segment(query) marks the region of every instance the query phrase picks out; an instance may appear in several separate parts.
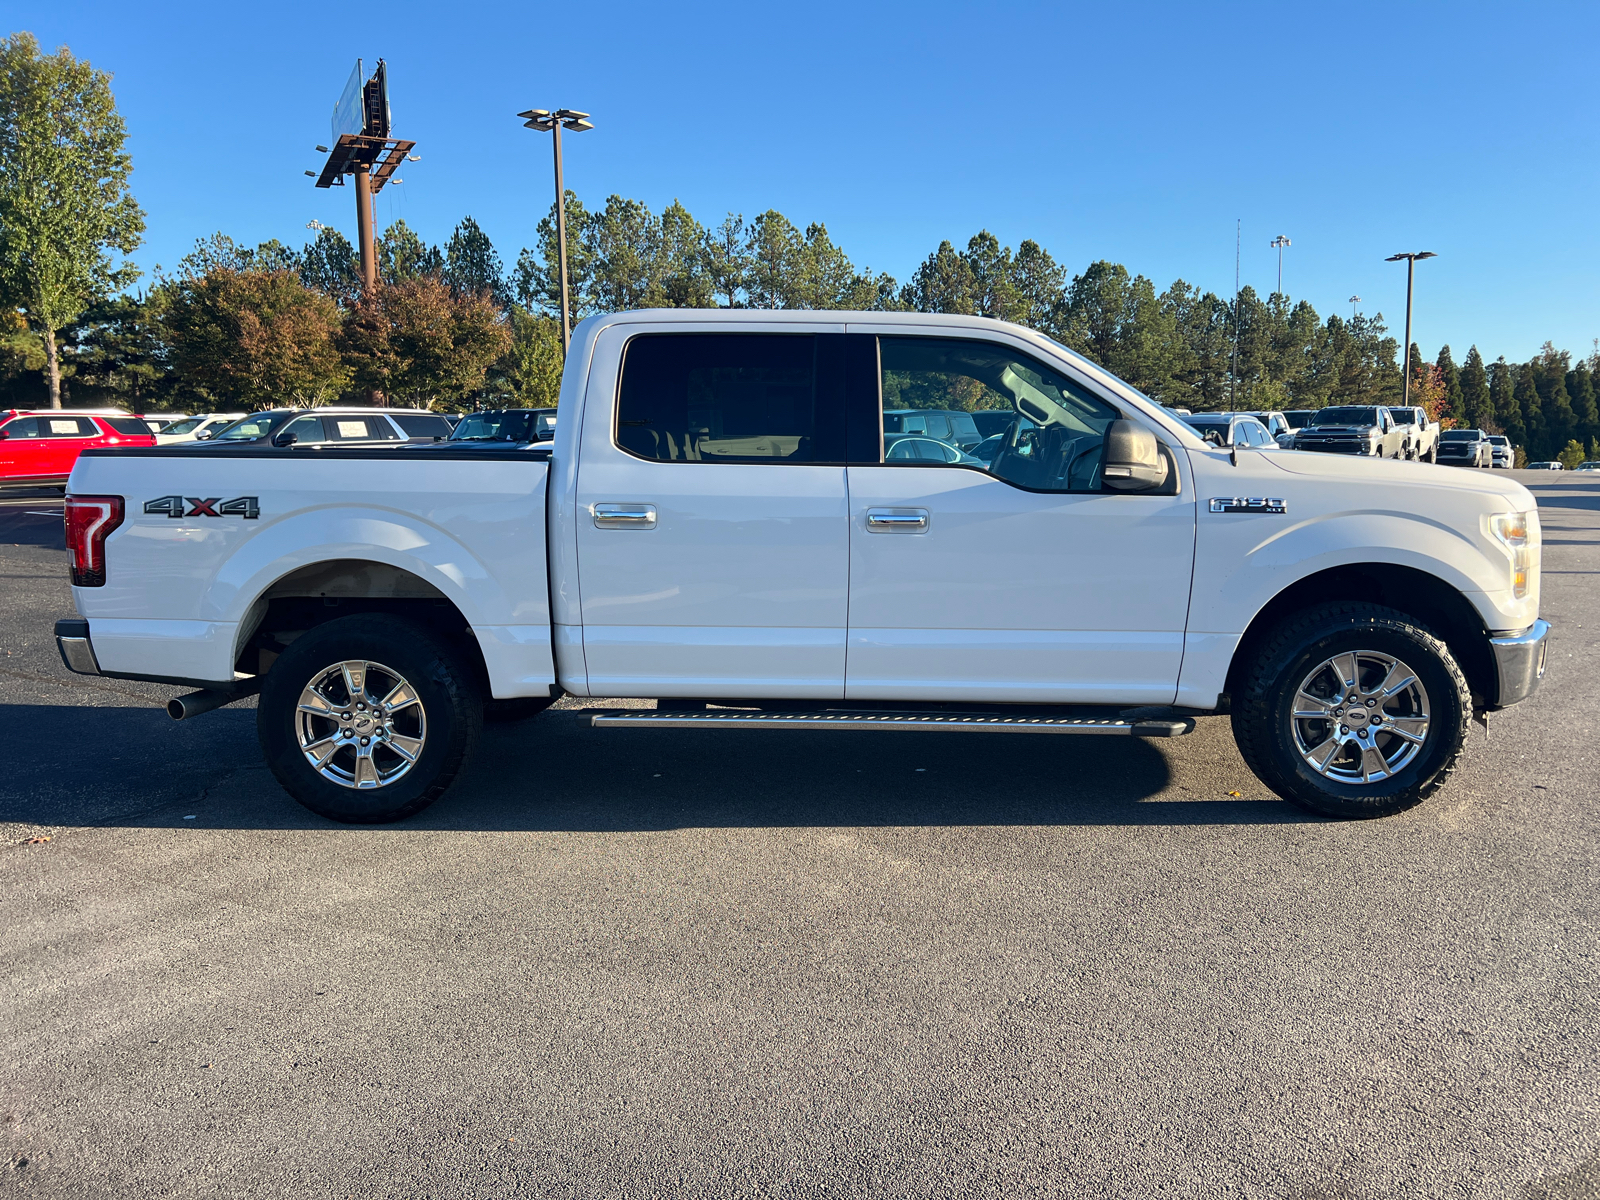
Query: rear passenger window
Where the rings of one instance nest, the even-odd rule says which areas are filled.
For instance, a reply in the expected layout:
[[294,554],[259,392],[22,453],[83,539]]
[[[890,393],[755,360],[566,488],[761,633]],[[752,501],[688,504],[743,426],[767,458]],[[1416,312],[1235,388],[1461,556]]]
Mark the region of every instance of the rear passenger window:
[[819,351],[826,339],[812,335],[724,334],[653,334],[636,337],[626,347],[617,403],[616,445],[634,456],[659,462],[808,463],[843,460],[842,371],[833,370],[825,353],[819,367]]
[[441,416],[418,414],[392,414],[392,418],[408,437],[422,437],[449,438],[452,428],[447,420]]
[[115,433],[126,436],[150,436],[151,430],[145,421],[130,417],[108,417],[100,419]]
[[42,417],[37,419],[42,436],[49,438],[99,437],[100,430],[88,418],[68,417]]
[[342,441],[398,440],[398,436],[385,418],[341,415],[322,418],[331,441]]

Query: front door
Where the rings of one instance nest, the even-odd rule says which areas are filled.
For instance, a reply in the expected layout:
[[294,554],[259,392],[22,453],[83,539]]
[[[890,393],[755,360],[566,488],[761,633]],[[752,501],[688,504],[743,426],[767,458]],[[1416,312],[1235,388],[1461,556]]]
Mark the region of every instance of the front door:
[[1004,341],[929,337],[880,337],[883,406],[1006,410],[1012,418],[999,450],[986,462],[965,454],[946,464],[922,458],[850,466],[851,550],[847,696],[852,699],[1170,704],[1175,700],[1191,584],[1196,514],[1192,484],[1177,478],[1183,451],[1173,452],[1171,495],[1102,491],[1099,468],[1105,429],[1121,412],[1106,398]]
[[577,550],[584,657],[592,696],[793,697],[836,699],[843,697],[849,550],[843,408],[844,332],[648,333],[630,338],[622,325],[601,336],[592,377],[621,373],[614,398],[596,387],[585,400],[577,485]]

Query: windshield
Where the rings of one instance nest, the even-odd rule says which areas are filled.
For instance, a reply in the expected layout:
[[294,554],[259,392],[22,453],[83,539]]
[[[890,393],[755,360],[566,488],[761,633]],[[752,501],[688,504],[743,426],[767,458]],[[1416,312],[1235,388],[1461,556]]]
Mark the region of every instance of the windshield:
[[1375,426],[1379,424],[1377,409],[1373,407],[1339,406],[1325,409],[1316,415],[1314,423],[1318,425]]
[[203,417],[194,417],[178,421],[166,426],[160,432],[166,435],[181,435],[193,432],[207,419]]
[[291,415],[284,411],[267,411],[252,414],[226,427],[218,432],[213,440],[251,440],[267,436],[275,423]]
[[1292,410],[1284,413],[1284,417],[1291,429],[1299,429],[1307,425],[1314,414],[1313,410]]
[[1226,428],[1230,422],[1227,418],[1208,416],[1201,414],[1191,414],[1179,418],[1185,423],[1195,428],[1214,427]]
[[1510,446],[1509,440],[1506,436],[1500,435],[1495,435],[1488,438],[1495,446]]
[[1456,430],[1446,431],[1442,436],[1443,441],[1476,441],[1482,437],[1480,431],[1475,430]]
[[553,430],[555,425],[554,414],[521,410],[494,410],[468,414],[459,423],[449,439],[460,441],[484,441],[499,440],[523,442],[535,440],[544,432]]
[[1396,423],[1402,425],[1411,425],[1415,424],[1415,410],[1410,408],[1389,409],[1391,416]]

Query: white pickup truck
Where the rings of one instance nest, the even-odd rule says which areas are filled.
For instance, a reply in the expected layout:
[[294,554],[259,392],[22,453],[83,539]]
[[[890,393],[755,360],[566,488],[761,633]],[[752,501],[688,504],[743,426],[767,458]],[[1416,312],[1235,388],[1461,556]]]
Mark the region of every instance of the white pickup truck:
[[[574,331],[553,443],[385,447],[199,445],[84,453],[71,476],[66,520],[78,614],[55,627],[63,659],[72,670],[201,689],[168,705],[181,718],[259,692],[258,729],[267,762],[291,796],[334,821],[383,822],[413,814],[442,794],[469,755],[488,704],[536,710],[559,696],[655,698],[657,707],[596,712],[595,726],[711,729],[929,731],[1168,737],[1191,731],[1196,715],[1228,712],[1244,759],[1272,791],[1330,816],[1378,816],[1411,807],[1441,786],[1461,754],[1470,717],[1529,697],[1543,673],[1548,625],[1539,619],[1540,527],[1531,494],[1510,479],[1359,458],[1214,447],[1145,396],[1039,333],[986,319],[908,314],[672,310],[593,316]],[[883,410],[921,407],[1010,413],[1001,444],[988,462],[963,453],[885,461]]]

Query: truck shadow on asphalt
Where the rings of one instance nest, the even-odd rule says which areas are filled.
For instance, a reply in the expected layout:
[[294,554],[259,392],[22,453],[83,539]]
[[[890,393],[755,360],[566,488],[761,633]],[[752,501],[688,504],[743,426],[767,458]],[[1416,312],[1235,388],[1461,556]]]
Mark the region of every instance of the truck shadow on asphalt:
[[[1320,820],[1251,786],[1252,799],[1194,795],[1174,785],[1167,758],[1156,744],[1132,738],[918,733],[596,730],[583,710],[553,709],[531,720],[488,726],[471,767],[434,806],[399,826],[341,827],[304,810],[285,794],[261,762],[250,708],[229,708],[175,725],[160,708],[0,705],[6,729],[29,731],[25,747],[13,739],[0,781],[0,821],[46,827],[80,825],[147,828],[343,829],[372,835],[383,830],[633,832],[702,828],[1054,825],[1128,826],[1285,824]],[[1184,754],[1183,741],[1174,741],[1169,752]]]

